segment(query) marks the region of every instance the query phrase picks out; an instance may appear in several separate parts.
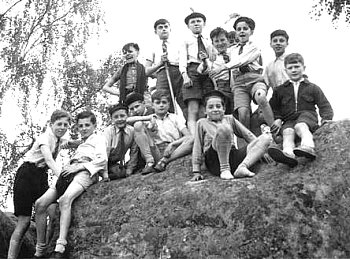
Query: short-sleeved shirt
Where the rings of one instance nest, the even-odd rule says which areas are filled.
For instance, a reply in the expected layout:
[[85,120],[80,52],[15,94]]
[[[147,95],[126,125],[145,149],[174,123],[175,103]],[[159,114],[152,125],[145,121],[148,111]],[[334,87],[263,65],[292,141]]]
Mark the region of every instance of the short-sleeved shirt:
[[[46,166],[46,163],[43,155],[41,151],[41,146],[46,145],[50,150],[52,154],[54,153],[58,139],[54,134],[49,126],[46,131],[36,139],[32,147],[26,154],[24,157],[24,161],[27,162],[33,163],[38,167],[42,168]],[[59,142],[59,146],[58,153],[60,150],[60,146],[65,139],[61,138]]]
[[287,81],[289,78],[285,70],[284,64],[284,60],[287,54],[283,54],[267,65],[264,72],[264,78],[267,85],[273,89]]
[[157,134],[155,136],[154,140],[156,145],[168,142],[169,143],[174,141],[182,137],[181,133],[186,127],[186,122],[183,116],[178,115],[171,113],[167,113],[164,118],[162,118],[156,117],[157,130]]

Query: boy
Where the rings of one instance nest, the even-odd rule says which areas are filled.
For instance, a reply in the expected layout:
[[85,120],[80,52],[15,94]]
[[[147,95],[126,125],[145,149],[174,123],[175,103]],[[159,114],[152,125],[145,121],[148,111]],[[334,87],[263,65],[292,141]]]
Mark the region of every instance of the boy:
[[[111,125],[104,130],[104,134],[106,139],[106,143],[108,159],[108,173],[110,180],[126,177],[131,175],[136,167],[137,163],[138,152],[137,145],[134,139],[134,127],[127,125],[128,111],[128,107],[122,104],[118,104],[110,107],[109,110],[109,114],[111,118]],[[125,168],[125,163],[124,159],[126,153],[130,148],[130,159]]]
[[[218,27],[212,31],[211,30],[210,36],[212,43],[214,47],[217,51],[216,60],[212,62],[207,59],[199,65],[198,69],[197,69],[199,73],[207,73],[213,68],[219,67],[230,61],[230,57],[228,48],[229,46],[228,36],[228,32],[222,28]],[[233,96],[230,85],[230,75],[228,70],[224,70],[219,74],[215,75],[212,79],[216,90],[219,90],[225,94],[227,98],[226,109],[225,114],[233,114]],[[206,66],[207,70],[203,70]]]
[[52,113],[50,120],[50,126],[47,131],[38,137],[31,148],[24,157],[24,162],[19,168],[15,177],[13,192],[14,206],[14,213],[18,218],[18,220],[14,231],[11,237],[9,250],[8,253],[8,258],[11,259],[17,258],[21,248],[21,244],[25,233],[29,227],[33,204],[39,197],[45,193],[48,188],[48,179],[47,170],[51,169],[53,173],[57,176],[61,173],[58,165],[55,160],[61,148],[66,142],[63,137],[67,131],[71,121],[70,115],[65,111],[61,110],[57,110]]
[[[156,44],[153,51],[146,58],[145,68],[146,70],[146,75],[149,76],[155,74],[157,80],[156,83],[156,89],[164,89],[170,91],[169,86],[169,80],[171,80],[172,89],[174,96],[182,109],[184,108],[181,91],[183,83],[183,79],[179,69],[179,46],[171,39],[169,39],[171,29],[169,21],[165,19],[158,19],[154,24],[154,30],[159,39]],[[177,105],[173,103],[171,107],[171,112],[175,111],[173,105]],[[168,69],[169,73],[169,79],[168,77],[166,69]],[[168,68],[164,68],[166,64]]]
[[184,80],[184,84],[182,90],[184,101],[188,109],[187,124],[191,134],[194,134],[196,122],[198,118],[201,99],[204,93],[214,89],[213,83],[212,82],[208,75],[202,75],[197,72],[197,69],[200,63],[209,56],[212,60],[213,55],[213,51],[212,47],[206,39],[202,37],[202,31],[205,25],[206,18],[202,13],[193,12],[184,19],[187,26],[192,33],[184,42],[180,50],[179,64],[179,68]]
[[[318,117],[315,106],[317,105],[322,124],[323,124],[333,119],[333,111],[331,106],[321,89],[316,85],[310,82],[304,75],[305,68],[303,57],[297,53],[286,55],[284,62],[285,68],[290,80],[281,85],[276,88],[270,101],[271,106],[274,112],[276,119],[272,127],[276,131],[282,130],[283,140],[283,151],[273,147],[269,148],[268,153],[276,162],[284,163],[292,167],[298,165],[295,156],[302,156],[311,159],[316,159],[316,154],[313,147],[315,147],[312,134],[318,127]],[[301,143],[299,147],[295,148],[295,135],[301,138]]]
[[62,170],[61,175],[65,178],[74,175],[73,180],[60,198],[56,186],[50,187],[36,202],[35,206],[37,230],[37,243],[35,256],[40,257],[44,257],[46,245],[45,243],[46,211],[48,206],[59,198],[60,216],[60,226],[59,237],[56,244],[55,251],[56,258],[64,258],[65,248],[67,244],[67,238],[71,217],[71,206],[73,201],[77,198],[89,187],[98,181],[98,172],[106,170],[107,164],[107,158],[105,141],[103,136],[94,133],[96,129],[96,117],[91,111],[85,111],[78,114],[76,118],[79,133],[83,142],[79,145],[73,157],[67,165]]
[[270,63],[268,65],[265,69],[264,73],[264,77],[266,84],[274,90],[278,86],[282,84],[289,79],[284,66],[284,60],[286,55],[285,52],[286,48],[288,45],[289,37],[285,30],[276,30],[271,33],[270,38],[270,45],[275,53],[276,59]]
[[[193,139],[186,126],[183,117],[172,113],[168,112],[170,104],[170,97],[167,91],[161,90],[156,90],[152,95],[152,103],[155,113],[150,119],[150,121],[148,125],[138,122],[134,124],[135,132],[135,140],[140,148],[142,154],[146,161],[146,166],[141,173],[145,175],[156,171],[160,172],[165,170],[168,163],[186,155],[190,154],[193,144]],[[163,156],[160,155],[164,149]]]
[[[207,117],[200,119],[197,123],[194,143],[192,155],[192,166],[194,176],[192,180],[198,180],[203,179],[200,170],[203,158],[206,165],[211,174],[217,175],[226,180],[243,177],[253,177],[255,174],[248,169],[263,156],[272,140],[271,133],[265,133],[259,136],[258,138],[231,115],[224,115],[225,109],[225,95],[221,92],[217,90],[213,90],[204,96],[205,112]],[[237,149],[234,143],[234,135],[244,138],[249,144],[243,148]],[[233,176],[231,172],[235,172]]]
[[[102,88],[105,91],[111,94],[119,96],[119,102],[122,103],[124,102],[128,94],[135,92],[142,94],[146,91],[147,87],[147,79],[144,66],[138,62],[139,48],[138,44],[134,43],[129,43],[123,46],[122,50],[126,64],[113,75]],[[112,86],[118,81],[120,81],[119,89],[116,89]]]
[[251,18],[245,17],[239,17],[235,22],[233,26],[236,31],[239,42],[238,44],[232,47],[231,56],[231,60],[220,68],[215,69],[209,74],[213,76],[225,69],[231,69],[234,82],[233,83],[234,105],[235,109],[238,113],[239,120],[245,127],[250,128],[251,100],[258,104],[259,108],[262,112],[264,119],[269,126],[273,123],[274,119],[272,111],[267,99],[267,87],[264,82],[262,74],[263,68],[262,70],[261,52],[250,39],[255,29],[255,23]]

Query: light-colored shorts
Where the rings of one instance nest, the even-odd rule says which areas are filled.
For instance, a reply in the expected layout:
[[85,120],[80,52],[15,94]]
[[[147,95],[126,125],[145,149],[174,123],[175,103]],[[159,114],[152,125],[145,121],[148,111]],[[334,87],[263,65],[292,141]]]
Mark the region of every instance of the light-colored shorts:
[[249,109],[250,109],[251,105],[250,107],[251,99],[256,105],[256,102],[254,98],[256,91],[261,89],[265,91],[267,94],[267,87],[265,83],[259,81],[249,85],[245,86],[237,86],[233,88],[234,102],[234,110],[237,110],[238,108],[245,107]]
[[81,185],[84,189],[85,190],[92,185],[98,182],[98,174],[93,175],[91,178],[90,173],[90,172],[86,170],[82,171],[81,171],[76,174],[72,182],[79,183],[77,184]]

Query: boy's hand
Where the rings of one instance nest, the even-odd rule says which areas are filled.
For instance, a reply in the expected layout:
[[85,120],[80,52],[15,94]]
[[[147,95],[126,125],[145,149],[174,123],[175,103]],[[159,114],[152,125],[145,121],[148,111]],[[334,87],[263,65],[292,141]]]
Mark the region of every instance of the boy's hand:
[[127,177],[133,174],[131,173],[133,172],[132,169],[127,168],[126,171],[126,177]]
[[199,54],[200,61],[201,59],[202,61],[208,58],[208,54],[205,52],[201,51]]
[[85,167],[81,164],[71,164],[73,165],[69,165],[65,166],[63,170],[62,169],[62,173],[63,177],[65,177],[69,175],[69,174],[73,174],[78,172],[81,171],[85,170]]
[[278,120],[275,120],[271,126],[271,128],[270,129],[272,134],[276,134],[281,130],[282,124],[282,120],[280,119],[276,119]]
[[184,83],[183,82],[184,86],[184,87],[189,88],[193,86],[193,82],[192,81],[188,75],[187,73],[184,73],[182,74]]
[[197,181],[204,180],[204,179],[203,175],[199,172],[193,172],[193,176],[191,180],[192,181]]

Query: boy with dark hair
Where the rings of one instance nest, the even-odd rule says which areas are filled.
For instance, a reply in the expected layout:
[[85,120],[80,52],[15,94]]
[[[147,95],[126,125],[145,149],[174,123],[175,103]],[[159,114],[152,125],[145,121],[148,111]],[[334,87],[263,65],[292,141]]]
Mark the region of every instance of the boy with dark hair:
[[[153,49],[146,58],[145,69],[146,67],[146,73],[148,76],[155,75],[157,79],[156,84],[156,89],[164,89],[170,91],[170,83],[172,86],[172,90],[177,103],[179,104],[182,109],[184,108],[181,90],[182,92],[183,79],[179,69],[179,50],[180,48],[176,42],[171,39],[170,35],[171,29],[169,21],[165,19],[158,19],[154,24],[154,31],[159,39],[156,43]],[[172,103],[170,112],[174,112],[174,108],[173,105],[177,105]]]
[[[220,27],[218,27],[211,31],[210,36],[213,45],[217,51],[216,59],[212,62],[207,59],[201,63],[197,69],[199,73],[209,73],[211,70],[221,66],[230,61],[230,50],[228,49],[229,45],[228,36],[228,32]],[[223,70],[222,72],[210,78],[212,79],[216,90],[220,90],[222,92],[226,95],[227,99],[225,114],[233,114],[233,96],[230,85],[230,75],[228,70]]]
[[[144,66],[137,60],[139,53],[139,48],[138,44],[134,43],[129,43],[123,46],[122,50],[126,64],[113,75],[105,84],[102,89],[110,94],[119,96],[119,102],[124,103],[127,96],[133,92],[137,92],[143,95],[147,88],[147,79]],[[120,80],[119,89],[115,89],[114,84]]]
[[196,122],[199,116],[200,106],[203,94],[215,88],[211,80],[207,74],[199,74],[197,70],[200,63],[205,59],[209,57],[212,59],[214,51],[210,43],[201,35],[206,22],[206,18],[202,13],[193,12],[185,18],[185,22],[192,34],[186,38],[180,50],[179,64],[179,68],[183,77],[184,83],[182,90],[184,101],[188,109],[187,124],[191,134],[194,134]]
[[[276,120],[270,129],[277,131],[282,131],[283,139],[283,152],[275,147],[269,148],[268,153],[276,162],[284,163],[292,167],[297,165],[297,161],[294,156],[302,156],[311,159],[316,159],[316,154],[314,148],[315,146],[312,133],[319,127],[318,122],[318,116],[315,105],[318,109],[322,124],[332,120],[333,116],[333,111],[329,102],[320,87],[310,82],[304,75],[305,67],[303,57],[297,53],[292,53],[285,57],[284,64],[288,75],[290,79],[283,84],[277,87],[274,91],[270,103],[275,115]],[[299,147],[295,147],[295,136],[300,137],[301,142]]]
[[276,59],[268,64],[264,72],[264,76],[266,84],[274,90],[278,86],[282,84],[289,79],[284,66],[284,60],[286,56],[285,50],[288,45],[289,37],[286,31],[282,30],[276,30],[271,33],[270,38],[270,45],[273,50],[275,54]]
[[[104,130],[104,134],[106,139],[106,143],[108,159],[108,176],[110,180],[113,180],[129,176],[135,171],[137,165],[138,151],[137,145],[134,138],[134,128],[127,124],[128,114],[128,107],[123,104],[119,104],[109,107],[109,113],[111,120],[111,125]],[[130,159],[126,165],[125,163],[125,155],[130,148]]]
[[[192,155],[193,180],[199,180],[203,178],[200,169],[203,159],[210,173],[217,175],[226,180],[243,177],[253,177],[255,174],[248,169],[263,156],[272,140],[272,136],[269,132],[262,134],[258,138],[231,115],[224,115],[225,107],[225,95],[217,89],[204,95],[205,111],[207,117],[197,121],[193,150]],[[244,138],[249,144],[243,148],[237,149],[234,141],[235,135]],[[233,176],[231,172],[234,172]]]
[[[82,142],[78,147],[70,161],[63,169],[55,186],[50,187],[35,203],[37,234],[37,243],[35,256],[42,257],[45,255],[46,241],[46,213],[48,206],[54,202],[59,198],[60,216],[60,226],[59,237],[56,243],[55,252],[55,258],[64,258],[65,250],[67,243],[67,237],[71,219],[71,208],[73,201],[81,195],[85,190],[98,181],[98,172],[106,170],[107,158],[105,142],[103,136],[95,134],[96,126],[96,116],[90,111],[85,111],[78,114],[76,118],[78,130],[81,136]],[[59,183],[66,178],[71,178],[72,180],[61,196],[57,188]]]
[[134,123],[135,133],[135,140],[139,147],[143,156],[146,161],[146,166],[141,173],[145,175],[156,171],[159,172],[164,171],[168,163],[191,153],[193,143],[193,139],[186,126],[184,118],[181,116],[168,112],[170,104],[170,97],[167,91],[161,90],[156,90],[152,95],[152,103],[155,113],[150,119],[149,117],[150,122],[146,127],[141,123]]
[[234,107],[238,114],[239,121],[248,128],[250,128],[251,100],[258,105],[264,117],[264,119],[269,126],[273,123],[274,119],[272,111],[266,96],[267,96],[267,88],[262,75],[263,70],[262,66],[261,51],[257,47],[250,39],[255,29],[255,24],[254,20],[248,17],[239,17],[235,22],[233,26],[236,31],[239,43],[231,48],[231,61],[218,68],[213,70],[209,75],[215,75],[225,69],[231,69],[233,80]]
[[25,155],[23,164],[18,169],[15,177],[13,190],[14,208],[14,213],[18,218],[18,220],[14,231],[11,237],[9,250],[8,251],[8,258],[11,259],[17,258],[20,251],[23,238],[30,224],[33,204],[39,197],[45,193],[48,188],[48,177],[47,172],[49,168],[57,177],[60,173],[60,169],[55,160],[60,150],[64,146],[68,146],[66,141],[63,137],[66,133],[71,122],[71,117],[65,110],[57,110],[52,113],[50,120],[50,127],[41,135],[36,139],[31,149]]

